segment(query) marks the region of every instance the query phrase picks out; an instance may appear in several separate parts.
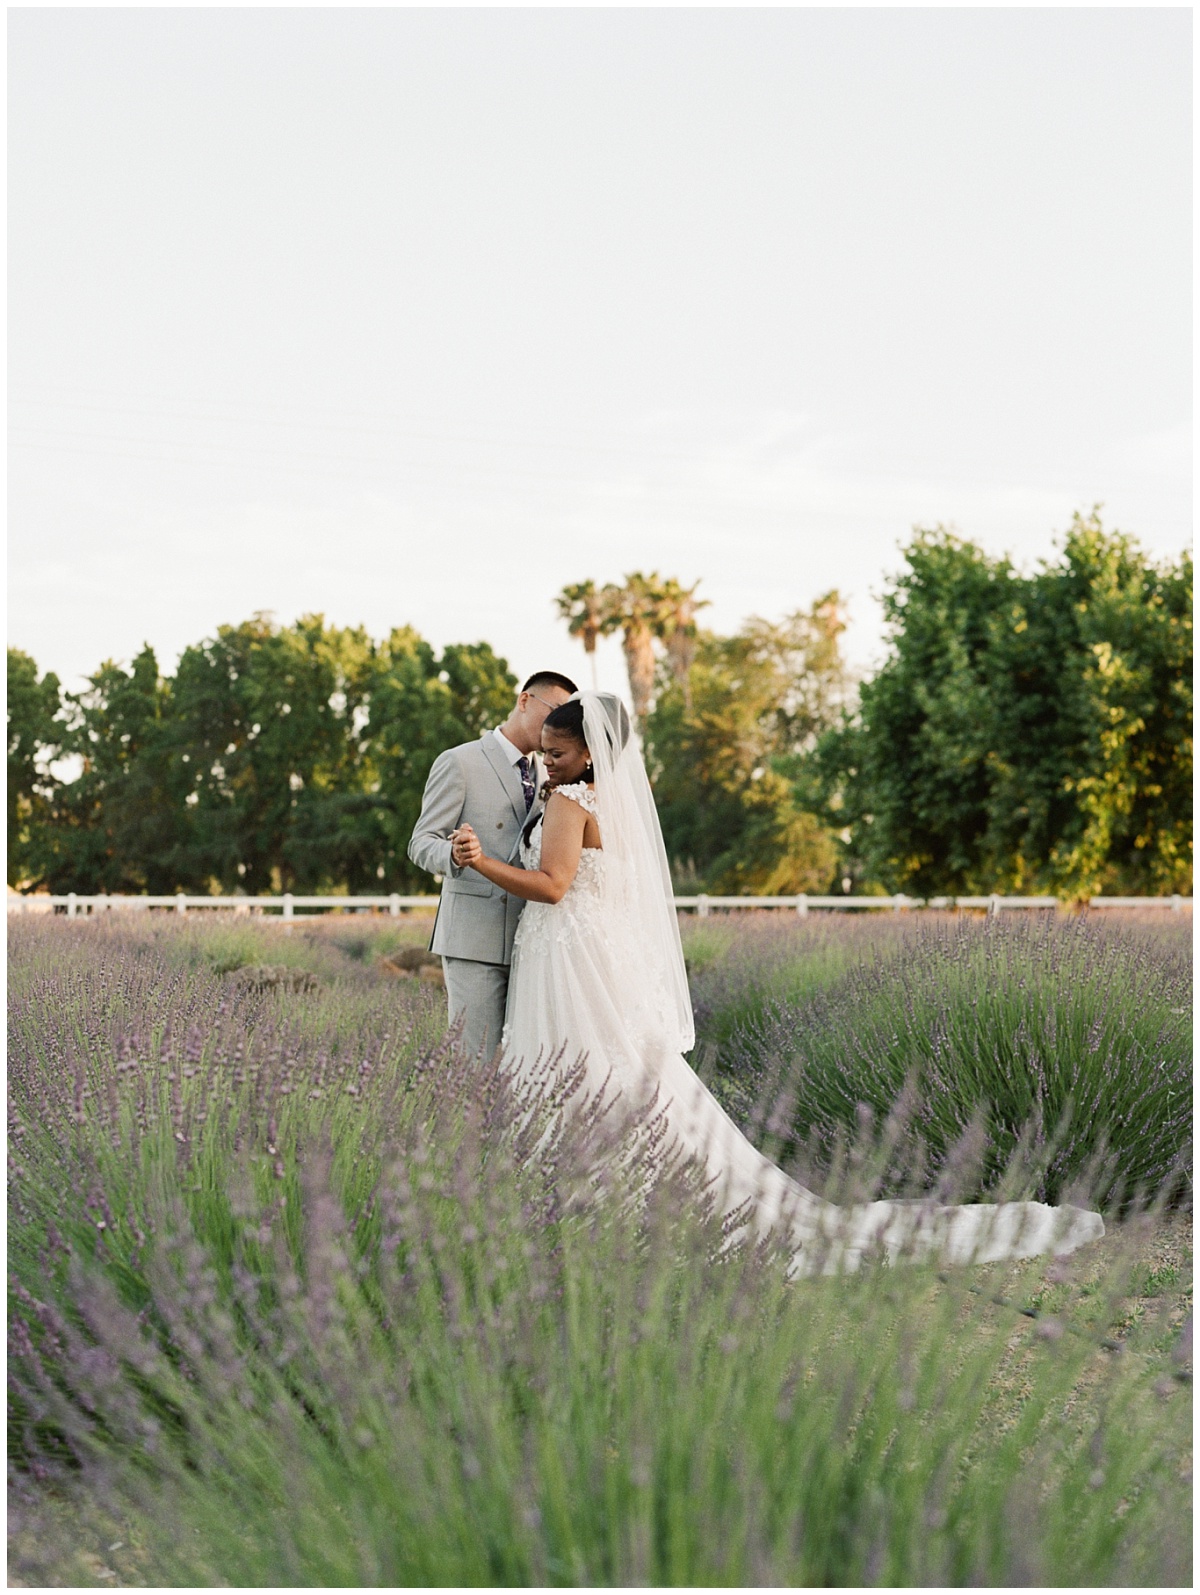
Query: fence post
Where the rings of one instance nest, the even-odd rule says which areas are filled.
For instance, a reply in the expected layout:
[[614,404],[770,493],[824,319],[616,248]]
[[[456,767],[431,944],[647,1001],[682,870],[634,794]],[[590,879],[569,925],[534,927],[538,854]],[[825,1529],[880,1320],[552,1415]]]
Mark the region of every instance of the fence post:
[[1002,909],[1002,900],[999,894],[991,894],[989,898],[987,911],[988,915],[999,915]]
[[186,914],[186,898],[184,893],[177,893],[175,900],[175,909],[178,915],[182,915]]
[[393,917],[399,917],[401,911],[399,900],[399,894],[391,893],[389,903],[389,914]]
[[903,909],[905,902],[905,897],[903,893],[896,893],[893,902],[894,906],[892,910],[896,913],[900,913]]
[[803,893],[797,897],[796,904],[796,912],[798,917],[807,917],[809,911],[807,894]]
[[77,897],[74,891],[68,893],[67,910],[67,914],[68,918],[74,918],[77,914]]
[[698,917],[708,917],[709,913],[709,903],[707,895],[702,893],[698,895],[697,904],[697,911]]
[[1182,912],[1182,898],[1180,894],[1173,894],[1171,900],[1172,911],[1177,912]]
[[294,910],[293,897],[291,893],[285,893],[283,897],[283,903],[282,916],[285,921],[291,921],[294,917]]

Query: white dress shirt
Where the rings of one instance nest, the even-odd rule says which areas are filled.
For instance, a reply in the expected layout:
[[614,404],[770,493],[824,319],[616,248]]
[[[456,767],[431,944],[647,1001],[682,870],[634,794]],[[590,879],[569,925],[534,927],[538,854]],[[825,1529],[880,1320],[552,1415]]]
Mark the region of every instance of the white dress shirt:
[[[514,746],[499,727],[493,730],[493,735],[508,759],[511,765],[516,766],[522,757],[526,757],[519,749]],[[534,761],[531,756],[530,761],[532,769]]]

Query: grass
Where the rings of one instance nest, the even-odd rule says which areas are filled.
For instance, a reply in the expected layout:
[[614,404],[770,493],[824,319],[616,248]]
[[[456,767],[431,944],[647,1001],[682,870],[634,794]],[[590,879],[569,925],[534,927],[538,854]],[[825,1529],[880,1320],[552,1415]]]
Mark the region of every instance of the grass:
[[182,921],[159,914],[137,926],[137,941],[162,948],[165,956],[224,975],[253,964],[270,963],[308,969],[329,979],[349,979],[353,963],[368,967],[401,948],[427,945],[433,917],[425,914],[394,918],[373,915],[330,914],[297,917],[289,926],[276,916],[263,918],[206,912],[193,914]]
[[[356,953],[332,930],[237,927],[249,963],[298,962],[322,981],[314,994],[244,993],[215,969],[231,954],[228,928],[162,921],[141,926],[18,925],[11,939],[10,1582],[27,1584],[300,1585],[1186,1584],[1190,1582],[1190,1218],[1152,1203],[1073,1258],[938,1273],[916,1266],[789,1284],[770,1249],[730,1251],[687,1170],[667,1175],[644,1202],[588,1167],[569,1131],[532,1157],[541,1122],[520,1123],[501,1075],[465,1066],[445,1043],[442,995],[377,971],[377,942]],[[806,972],[796,942],[764,951],[758,996],[835,989],[851,969],[887,968],[908,931],[853,932],[840,953],[834,926]],[[687,938],[714,991],[720,964],[750,958],[725,924]],[[869,1136],[830,1182],[886,1178]]]

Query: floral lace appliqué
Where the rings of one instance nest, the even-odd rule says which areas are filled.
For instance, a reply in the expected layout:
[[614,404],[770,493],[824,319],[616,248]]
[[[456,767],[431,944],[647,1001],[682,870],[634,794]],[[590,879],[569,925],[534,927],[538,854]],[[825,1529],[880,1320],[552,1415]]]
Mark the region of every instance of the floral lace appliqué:
[[552,793],[556,792],[571,799],[598,819],[599,813],[595,792],[585,782],[577,782],[564,785],[551,789]]

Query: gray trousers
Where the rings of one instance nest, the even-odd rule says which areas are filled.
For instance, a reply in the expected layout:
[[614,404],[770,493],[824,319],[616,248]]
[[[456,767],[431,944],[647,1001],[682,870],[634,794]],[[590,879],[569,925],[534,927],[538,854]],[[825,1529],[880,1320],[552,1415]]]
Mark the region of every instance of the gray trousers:
[[468,1057],[484,1056],[490,1058],[500,1043],[504,1018],[509,976],[509,966],[444,956],[442,962],[447,992],[450,1024],[461,1018],[464,1022],[461,1044]]

